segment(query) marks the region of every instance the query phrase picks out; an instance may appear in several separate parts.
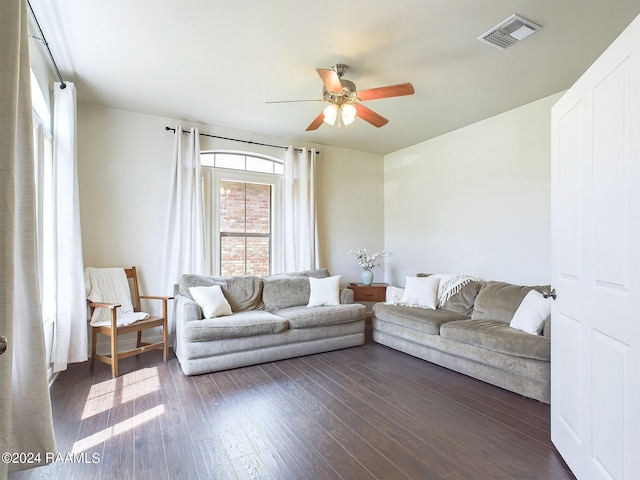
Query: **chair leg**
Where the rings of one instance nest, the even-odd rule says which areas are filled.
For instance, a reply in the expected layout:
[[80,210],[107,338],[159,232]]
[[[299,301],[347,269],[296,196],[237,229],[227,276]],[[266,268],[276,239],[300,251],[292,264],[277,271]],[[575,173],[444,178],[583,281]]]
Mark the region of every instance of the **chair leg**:
[[163,324],[163,360],[166,362],[168,358],[168,329],[167,320],[166,316],[165,316]]
[[95,363],[95,357],[97,345],[97,330],[95,327],[91,327],[92,331],[92,339],[91,354],[89,366],[90,366],[90,370],[93,370]]
[[117,335],[117,331],[111,331],[111,357],[112,377],[115,378],[118,376],[118,352]]
[[136,347],[140,349],[142,336],[142,331],[141,330],[137,332],[137,342]]

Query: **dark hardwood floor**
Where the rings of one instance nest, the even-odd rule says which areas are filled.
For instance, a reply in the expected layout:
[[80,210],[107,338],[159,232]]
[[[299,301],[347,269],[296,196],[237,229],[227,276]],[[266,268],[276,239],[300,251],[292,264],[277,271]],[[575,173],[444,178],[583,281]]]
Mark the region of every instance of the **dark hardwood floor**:
[[548,406],[370,342],[365,346],[193,377],[184,376],[175,357],[164,364],[158,351],[122,361],[121,376],[111,380],[108,366],[99,364],[91,374],[86,363],[73,365],[56,380],[51,391],[55,432],[59,454],[76,453],[76,462],[66,461],[8,476],[12,479],[243,479],[377,479],[384,480],[407,479],[574,479],[550,442]]

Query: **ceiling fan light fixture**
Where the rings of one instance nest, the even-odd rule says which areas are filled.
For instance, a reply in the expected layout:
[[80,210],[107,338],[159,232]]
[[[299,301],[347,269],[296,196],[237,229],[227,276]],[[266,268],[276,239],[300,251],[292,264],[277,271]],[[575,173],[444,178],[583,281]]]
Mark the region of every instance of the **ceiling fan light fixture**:
[[335,124],[338,114],[338,109],[337,105],[333,104],[329,104],[323,111],[324,117],[323,121],[327,124],[331,126]]
[[357,112],[355,106],[349,104],[345,104],[341,106],[341,112],[342,120],[345,126],[351,125],[355,120]]
[[332,103],[323,109],[323,121],[330,126],[336,126],[339,128],[345,127],[351,125],[355,120],[357,112],[355,106],[348,104],[342,104],[340,105]]

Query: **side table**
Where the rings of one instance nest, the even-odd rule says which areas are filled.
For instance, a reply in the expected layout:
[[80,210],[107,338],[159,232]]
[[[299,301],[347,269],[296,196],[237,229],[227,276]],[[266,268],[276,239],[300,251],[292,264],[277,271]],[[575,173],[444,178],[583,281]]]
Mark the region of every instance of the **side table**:
[[[373,283],[370,285],[365,285],[361,283],[349,283],[346,287],[354,291],[354,302],[364,302],[362,303],[371,302],[373,303],[378,302],[384,302],[386,298],[386,289],[389,284],[383,283]],[[366,319],[366,323],[370,324],[372,320],[371,304],[365,305],[367,308]]]
[[389,284],[383,283],[373,283],[370,285],[364,285],[361,283],[349,283],[346,287],[354,291],[354,302],[384,302],[386,298],[386,289]]

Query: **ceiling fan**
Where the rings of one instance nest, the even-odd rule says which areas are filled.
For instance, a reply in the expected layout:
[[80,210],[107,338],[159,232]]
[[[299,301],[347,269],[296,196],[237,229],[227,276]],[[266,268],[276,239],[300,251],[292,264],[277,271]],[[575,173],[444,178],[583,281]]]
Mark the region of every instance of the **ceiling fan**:
[[[316,69],[323,83],[323,99],[310,101],[323,101],[329,104],[311,123],[305,131],[315,130],[321,126],[323,122],[331,125],[348,126],[358,117],[379,128],[387,124],[388,120],[360,103],[365,101],[398,96],[412,95],[416,91],[411,83],[405,83],[357,91],[356,86],[352,81],[342,78],[349,66],[342,64],[336,64],[330,69]],[[271,103],[286,103],[284,102],[267,102]]]

